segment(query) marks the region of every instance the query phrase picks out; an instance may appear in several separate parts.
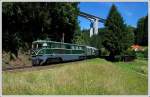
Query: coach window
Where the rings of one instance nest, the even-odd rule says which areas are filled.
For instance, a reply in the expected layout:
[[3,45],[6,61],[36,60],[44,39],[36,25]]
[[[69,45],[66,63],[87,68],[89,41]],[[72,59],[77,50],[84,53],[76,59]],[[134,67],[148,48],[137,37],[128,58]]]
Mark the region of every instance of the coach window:
[[75,50],[78,50],[78,46],[75,46]]
[[55,44],[55,48],[60,48],[61,46],[61,44],[57,43]]
[[74,46],[72,44],[71,48],[74,50]]
[[56,43],[52,43],[51,46],[51,48],[57,48],[58,47]]
[[83,47],[79,46],[79,50],[82,50],[82,48]]
[[47,47],[51,48],[51,43],[47,43]]
[[80,47],[76,46],[76,50],[80,49],[78,48]]

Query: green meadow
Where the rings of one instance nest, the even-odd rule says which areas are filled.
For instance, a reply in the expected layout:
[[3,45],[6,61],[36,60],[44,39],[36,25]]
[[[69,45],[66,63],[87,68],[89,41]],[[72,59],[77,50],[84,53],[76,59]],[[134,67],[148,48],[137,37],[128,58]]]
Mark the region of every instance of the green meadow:
[[148,62],[147,60],[143,60],[137,59],[132,62],[110,62],[103,59],[95,58],[97,59],[92,59],[75,62],[57,64],[57,66],[53,68],[48,68],[40,70],[25,71],[25,70],[21,71],[17,71],[13,72],[3,71],[2,74],[3,79],[2,80],[2,91],[3,95],[147,95],[148,93]]

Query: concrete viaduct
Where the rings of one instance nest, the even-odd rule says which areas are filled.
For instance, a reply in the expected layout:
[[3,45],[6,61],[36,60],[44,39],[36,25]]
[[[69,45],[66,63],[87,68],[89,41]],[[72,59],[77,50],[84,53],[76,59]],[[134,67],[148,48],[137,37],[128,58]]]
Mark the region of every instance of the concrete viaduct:
[[99,22],[104,23],[105,21],[105,19],[100,18],[96,16],[92,15],[89,14],[84,12],[80,12],[79,16],[81,16],[89,20],[90,20],[91,23],[90,28],[90,37],[94,35],[94,34],[97,35],[98,33],[98,24]]

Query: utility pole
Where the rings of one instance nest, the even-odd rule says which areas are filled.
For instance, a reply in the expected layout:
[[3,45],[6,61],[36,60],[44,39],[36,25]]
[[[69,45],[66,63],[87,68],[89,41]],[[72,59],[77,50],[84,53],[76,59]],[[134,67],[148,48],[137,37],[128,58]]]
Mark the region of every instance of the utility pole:
[[64,44],[64,31],[62,34],[62,41]]

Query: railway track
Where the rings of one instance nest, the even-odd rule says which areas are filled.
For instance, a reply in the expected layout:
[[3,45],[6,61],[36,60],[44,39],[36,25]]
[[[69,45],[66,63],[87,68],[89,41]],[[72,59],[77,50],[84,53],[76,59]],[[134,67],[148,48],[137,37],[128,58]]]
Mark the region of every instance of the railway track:
[[51,64],[40,66],[24,66],[20,67],[6,68],[2,69],[2,71],[7,71],[5,72],[9,71],[8,72],[23,71],[27,71],[40,70],[51,69],[59,65],[59,66],[63,66],[58,64],[60,63],[56,64]]
[[2,71],[11,71],[15,70],[24,69],[32,68],[34,66],[23,66],[21,67],[11,67],[2,69]]
[[[6,68],[2,68],[2,71],[9,71],[7,72],[11,71],[9,72],[22,71],[27,71],[38,70],[51,69],[55,67],[56,67],[60,66],[58,67],[62,66],[67,65],[74,63],[74,64],[79,62],[81,61],[73,61],[69,62],[65,62],[57,63],[53,63],[45,65],[39,66],[34,66],[30,65],[32,66],[27,65],[29,66],[25,65],[27,66],[17,67],[12,67]],[[68,64],[68,63],[69,63],[70,64]]]

